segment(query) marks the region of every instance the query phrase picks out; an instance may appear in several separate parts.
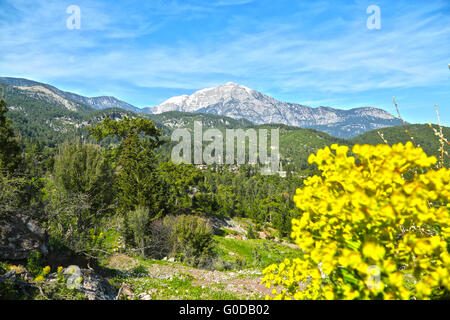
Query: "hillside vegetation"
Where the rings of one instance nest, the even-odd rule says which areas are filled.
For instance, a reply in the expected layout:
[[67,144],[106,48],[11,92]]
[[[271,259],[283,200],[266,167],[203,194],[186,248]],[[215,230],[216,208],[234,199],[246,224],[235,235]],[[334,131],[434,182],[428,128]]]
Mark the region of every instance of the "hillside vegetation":
[[[399,222],[393,219],[387,236],[381,231],[370,235],[373,243],[393,244],[385,238],[401,240],[407,230],[417,230],[425,242],[416,242],[421,254],[429,248],[428,237],[435,237],[432,244],[444,249],[438,234],[446,231],[446,208],[445,197],[448,193],[448,143],[444,144],[443,167],[436,161],[436,171],[430,168],[433,161],[409,144],[405,147],[397,143],[410,140],[403,127],[390,127],[368,132],[347,141],[316,130],[274,124],[261,125],[216,115],[172,112],[155,115],[140,114],[115,108],[96,110],[80,103],[72,111],[51,98],[26,94],[14,87],[8,86],[0,109],[0,217],[8,227],[0,232],[2,237],[10,234],[9,223],[33,224],[33,230],[45,230],[46,238],[29,235],[31,239],[42,239],[33,248],[27,247],[28,236],[15,236],[13,244],[23,256],[12,255],[10,249],[0,250],[0,299],[96,299],[101,298],[140,299],[258,299],[274,293],[279,297],[313,298],[356,297],[325,281],[330,292],[316,292],[316,286],[304,294],[309,273],[314,275],[313,283],[321,289],[322,269],[318,272],[317,265],[323,257],[331,257],[323,265],[329,276],[333,272],[333,281],[351,283],[353,293],[362,282],[361,268],[351,265],[350,274],[342,274],[326,244],[315,249],[309,246],[324,239],[334,239],[332,226],[340,225],[339,236],[345,235],[346,242],[338,245],[357,251],[362,261],[376,264],[377,254],[384,251],[378,246],[363,246],[368,228],[372,226],[369,212],[375,211],[376,226],[383,225],[384,216],[392,217],[384,205],[396,207],[410,198],[404,194],[417,194],[416,206],[425,213],[415,220]],[[286,174],[262,175],[258,165],[215,165],[199,167],[191,164],[174,164],[169,157],[174,143],[169,140],[175,128],[186,128],[192,132],[195,121],[202,121],[204,130],[213,127],[225,134],[227,129],[279,129],[281,163]],[[408,125],[407,129],[428,156],[441,160],[440,140],[427,125]],[[420,284],[419,291],[402,290],[403,297],[446,297],[447,291],[433,285],[434,291]],[[380,192],[393,192],[392,184],[406,185],[410,183],[429,183],[416,188],[427,191],[414,193],[406,187],[388,201]],[[424,270],[443,280],[446,268],[436,271],[422,265],[420,270],[409,270],[407,276],[416,276],[413,285],[428,277],[417,273]],[[293,268],[300,260],[310,262],[294,286],[291,274],[285,274],[287,266]],[[82,266],[77,289],[67,287],[71,270],[69,266],[74,264]],[[92,281],[105,291],[96,295],[88,290]],[[402,161],[402,147],[410,154],[405,167],[398,167]],[[395,260],[399,268],[412,263],[407,260]],[[443,136],[450,137],[450,128],[443,127]],[[346,234],[352,223],[357,224],[352,234]],[[312,258],[304,248],[319,253]],[[428,216],[430,226],[420,224]],[[49,251],[38,253],[43,244]],[[368,178],[374,173],[379,174],[374,181]],[[381,135],[392,148],[385,145]],[[385,297],[363,293],[371,297]]]

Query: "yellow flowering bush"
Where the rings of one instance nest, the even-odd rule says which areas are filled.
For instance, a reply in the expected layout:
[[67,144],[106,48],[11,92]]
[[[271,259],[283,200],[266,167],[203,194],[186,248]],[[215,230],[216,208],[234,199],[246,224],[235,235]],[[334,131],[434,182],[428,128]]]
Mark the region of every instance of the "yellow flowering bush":
[[434,157],[428,157],[421,148],[416,148],[409,142],[405,145],[355,145],[352,150],[356,157],[348,155],[349,147],[334,144],[310,155],[308,162],[317,164],[323,175],[307,178],[302,189],[297,189],[294,201],[303,213],[300,218],[292,220],[292,235],[303,254],[294,260],[287,259],[279,265],[271,265],[264,270],[262,281],[269,288],[274,287],[272,293],[276,299],[427,299],[447,293],[450,288],[450,256],[448,250],[448,242],[450,231],[450,171],[447,167],[436,170],[430,168],[438,160]]

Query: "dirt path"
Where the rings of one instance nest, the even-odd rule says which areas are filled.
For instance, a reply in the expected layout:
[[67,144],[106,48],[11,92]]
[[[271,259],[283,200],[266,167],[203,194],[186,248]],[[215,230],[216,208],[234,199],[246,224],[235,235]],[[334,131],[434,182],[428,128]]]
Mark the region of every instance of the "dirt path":
[[[257,270],[249,270],[231,271],[225,272],[216,270],[212,271],[186,266],[176,262],[165,262],[164,264],[156,263],[146,266],[148,276],[160,279],[164,279],[183,274],[191,275],[194,279],[191,285],[205,288],[212,285],[223,285],[225,291],[241,296],[258,294],[262,297],[271,293],[271,289],[269,289],[260,283],[261,275],[261,271]],[[120,270],[130,270],[140,264],[138,260],[123,254],[119,254],[111,257],[108,267]]]
[[205,287],[214,284],[220,284],[225,285],[225,290],[240,295],[246,295],[253,294],[256,292],[263,295],[269,294],[272,291],[260,283],[261,273],[257,270],[247,270],[231,272],[213,271],[204,270],[186,266],[176,263],[168,265],[153,264],[148,269],[149,275],[156,277],[163,277],[174,276],[178,274],[188,274],[195,278],[192,284],[195,286],[200,286]]

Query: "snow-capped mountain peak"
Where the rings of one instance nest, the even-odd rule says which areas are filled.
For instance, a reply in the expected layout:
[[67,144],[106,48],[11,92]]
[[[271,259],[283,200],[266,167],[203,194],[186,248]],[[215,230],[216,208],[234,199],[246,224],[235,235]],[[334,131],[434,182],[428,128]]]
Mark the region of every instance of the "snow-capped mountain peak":
[[274,123],[279,123],[294,126],[313,128],[328,132],[334,135],[345,137],[355,136],[369,130],[389,126],[400,125],[401,121],[389,113],[381,109],[370,107],[357,108],[346,110],[324,107],[314,108],[294,103],[282,102],[242,85],[231,82],[215,87],[202,89],[190,95],[184,95],[170,98],[158,106],[150,109],[151,113],[157,114],[170,111],[195,112],[222,115],[237,119],[244,118],[257,124]]

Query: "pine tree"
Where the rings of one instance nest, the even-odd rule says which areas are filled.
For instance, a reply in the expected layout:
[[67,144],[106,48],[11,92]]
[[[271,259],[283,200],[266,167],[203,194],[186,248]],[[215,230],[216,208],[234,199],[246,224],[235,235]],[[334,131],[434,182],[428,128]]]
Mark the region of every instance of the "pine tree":
[[[117,162],[117,200],[119,212],[124,216],[124,224],[122,233],[127,244],[142,247],[145,242],[142,235],[149,231],[151,222],[169,212],[171,207],[170,198],[170,187],[158,170],[156,154],[154,150],[163,143],[160,141],[161,131],[157,129],[152,121],[142,118],[131,119],[125,116],[120,122],[106,118],[102,124],[88,129],[98,140],[110,136],[117,136],[122,140],[119,146],[112,149],[112,154]],[[136,220],[147,225],[137,225]],[[149,216],[145,219],[144,214]]]
[[122,139],[120,145],[112,150],[117,162],[118,168],[117,188],[118,186],[118,201],[119,209],[123,212],[128,212],[133,211],[138,207],[148,207],[152,213],[153,217],[159,217],[167,206],[162,202],[167,187],[157,171],[157,159],[154,149],[163,143],[160,141],[161,131],[157,129],[152,121],[142,118],[133,119],[125,117],[122,121],[117,121],[106,118],[102,124],[89,129],[93,134],[95,138],[100,139],[113,135]]

